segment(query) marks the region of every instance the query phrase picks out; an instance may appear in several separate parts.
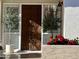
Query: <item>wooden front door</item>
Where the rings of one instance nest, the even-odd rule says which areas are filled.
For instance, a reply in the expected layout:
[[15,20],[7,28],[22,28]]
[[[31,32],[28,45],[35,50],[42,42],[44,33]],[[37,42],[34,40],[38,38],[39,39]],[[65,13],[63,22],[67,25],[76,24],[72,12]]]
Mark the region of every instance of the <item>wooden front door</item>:
[[41,5],[22,5],[22,29],[21,33],[22,31],[21,40],[21,50],[41,50]]

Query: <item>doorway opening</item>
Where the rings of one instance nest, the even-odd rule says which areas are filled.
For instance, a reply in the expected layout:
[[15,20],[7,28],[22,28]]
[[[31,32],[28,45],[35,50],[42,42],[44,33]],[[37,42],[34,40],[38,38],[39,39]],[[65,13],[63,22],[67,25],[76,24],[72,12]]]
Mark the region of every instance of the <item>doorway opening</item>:
[[41,49],[41,5],[22,5],[22,9],[21,7],[22,11],[22,23],[21,28],[22,26],[21,31],[21,50],[25,50],[36,51],[40,51]]

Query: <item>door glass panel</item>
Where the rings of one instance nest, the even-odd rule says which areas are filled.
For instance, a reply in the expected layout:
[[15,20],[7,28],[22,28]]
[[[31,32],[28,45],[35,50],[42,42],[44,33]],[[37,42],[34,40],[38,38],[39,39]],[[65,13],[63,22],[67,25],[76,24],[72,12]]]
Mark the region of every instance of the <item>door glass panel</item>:
[[18,7],[6,7],[5,12],[5,32],[19,32],[19,22],[18,13],[19,15]]
[[43,44],[47,44],[48,40],[49,42],[50,36],[52,36],[53,34],[53,39],[57,36],[55,35],[62,34],[62,4],[61,7],[59,3],[61,2],[54,4],[49,4],[43,5]]
[[13,5],[8,4],[3,6],[4,7],[3,10],[4,11],[3,16],[3,31],[4,29],[3,34],[4,38],[5,42],[4,41],[5,45],[8,44],[12,45],[15,49],[17,49],[19,48],[19,7],[20,6],[16,5],[11,4]]

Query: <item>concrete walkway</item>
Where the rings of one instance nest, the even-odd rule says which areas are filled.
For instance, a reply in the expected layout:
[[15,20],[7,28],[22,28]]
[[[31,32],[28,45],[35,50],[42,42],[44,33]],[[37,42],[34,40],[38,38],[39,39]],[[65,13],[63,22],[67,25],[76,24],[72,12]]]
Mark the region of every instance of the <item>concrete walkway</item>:
[[65,45],[44,45],[43,48],[43,54],[42,59],[79,59],[79,46],[77,45],[71,45],[73,46]]
[[38,53],[31,53],[30,55],[26,54],[18,54],[20,55],[16,54],[18,55],[14,54],[9,57],[10,56],[6,56],[0,57],[0,59],[4,58],[9,59],[13,58],[11,59],[15,58],[13,59],[79,59],[79,46],[77,45],[70,45],[72,46],[66,45],[43,45],[42,49],[42,56],[40,56],[41,54],[40,53],[36,54]]

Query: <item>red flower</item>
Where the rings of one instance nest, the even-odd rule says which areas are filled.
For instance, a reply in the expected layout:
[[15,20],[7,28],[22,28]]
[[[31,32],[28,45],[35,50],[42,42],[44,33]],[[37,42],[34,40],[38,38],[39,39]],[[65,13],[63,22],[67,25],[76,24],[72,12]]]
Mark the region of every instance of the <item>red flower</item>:
[[51,42],[47,42],[47,45],[50,45]]
[[49,41],[51,42],[53,38],[53,36],[50,36],[50,40]]
[[59,34],[58,36],[57,34],[57,39],[61,41],[59,42],[63,42],[64,41],[64,37],[63,36]]
[[54,44],[58,44],[60,43],[58,42],[63,43],[64,39],[64,37],[63,36],[59,34],[59,36],[58,34],[54,40]]
[[73,40],[69,40],[68,43],[68,45],[75,45],[77,43]]
[[52,43],[53,36],[50,36],[50,39],[47,43],[47,45],[50,45],[51,41]]
[[57,44],[58,39],[56,37],[54,40],[54,44]]

